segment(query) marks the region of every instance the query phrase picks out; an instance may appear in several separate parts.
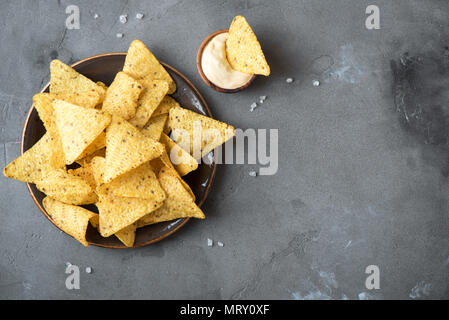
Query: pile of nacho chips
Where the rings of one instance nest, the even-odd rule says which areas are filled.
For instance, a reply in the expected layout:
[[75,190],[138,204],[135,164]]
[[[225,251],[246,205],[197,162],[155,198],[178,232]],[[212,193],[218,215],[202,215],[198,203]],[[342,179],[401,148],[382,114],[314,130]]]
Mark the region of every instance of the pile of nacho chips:
[[[103,83],[92,81],[58,60],[51,61],[50,92],[34,95],[33,102],[47,132],[37,143],[4,169],[4,176],[33,184],[46,195],[43,206],[56,225],[87,247],[86,233],[89,223],[105,238],[114,235],[127,247],[133,247],[137,228],[165,221],[189,217],[204,219],[204,214],[195,203],[195,196],[182,177],[197,169],[199,157],[193,157],[190,141],[200,140],[201,150],[198,155],[203,155],[232,137],[234,133],[233,127],[183,108],[169,94],[176,92],[176,84],[165,69],[143,43],[136,39],[130,46],[123,69],[108,87]],[[184,130],[183,141],[173,140],[168,134],[177,130]],[[98,208],[98,213],[88,210],[83,206],[93,204]],[[193,129],[198,127],[205,130],[197,138]]]

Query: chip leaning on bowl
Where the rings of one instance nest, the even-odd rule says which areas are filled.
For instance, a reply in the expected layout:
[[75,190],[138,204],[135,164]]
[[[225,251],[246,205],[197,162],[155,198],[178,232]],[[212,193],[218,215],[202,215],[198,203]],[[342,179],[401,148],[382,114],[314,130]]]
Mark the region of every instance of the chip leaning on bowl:
[[[182,108],[169,94],[176,90],[176,84],[165,69],[141,41],[136,40],[131,43],[122,71],[117,74],[112,84],[108,87],[102,83],[94,82],[58,60],[51,61],[50,93],[41,93],[34,96],[33,103],[47,132],[37,143],[5,167],[3,172],[6,177],[35,184],[40,191],[46,194],[42,204],[54,224],[87,247],[86,232],[89,222],[104,238],[114,235],[127,247],[133,247],[137,228],[160,222],[189,217],[204,219],[205,215],[195,203],[195,197],[187,184],[181,177],[198,168],[198,163],[193,156],[165,134],[170,132],[169,119],[172,115],[173,128],[188,128],[194,120],[206,131],[213,129],[219,133],[224,127],[229,130],[226,134],[208,144],[207,149],[211,150],[234,136],[234,127]],[[94,203],[98,209],[98,214],[81,206]],[[186,112],[179,121],[173,122],[179,111],[173,112],[174,108]]]

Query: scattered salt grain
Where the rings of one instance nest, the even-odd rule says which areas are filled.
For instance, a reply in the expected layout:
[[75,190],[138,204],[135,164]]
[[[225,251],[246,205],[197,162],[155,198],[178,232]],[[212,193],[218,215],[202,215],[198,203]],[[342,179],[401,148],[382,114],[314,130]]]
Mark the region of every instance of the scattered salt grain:
[[254,177],[258,176],[257,175],[256,171],[252,170],[250,171],[249,172],[249,176]]
[[250,112],[253,112],[255,108],[257,108],[258,107],[256,102],[255,102],[251,104],[250,107]]
[[94,19],[98,19],[99,17],[99,16],[96,12],[94,15]]
[[66,262],[66,267],[70,267],[72,264],[70,262]]
[[119,20],[122,24],[125,24],[127,21],[127,15],[120,15]]
[[123,33],[117,33],[116,36],[118,38],[123,38],[124,34],[123,36]]
[[145,15],[141,13],[137,13],[136,15],[136,19],[141,20],[144,16]]
[[259,99],[259,103],[262,104],[263,104],[267,97],[268,96],[260,96]]
[[222,242],[218,241],[217,244],[219,247],[223,247],[224,245]]
[[90,267],[86,267],[85,272],[89,274],[92,273],[92,268]]
[[316,87],[318,87],[320,85],[320,81],[316,80],[313,81],[313,86]]
[[209,238],[207,240],[207,245],[208,247],[212,247],[213,245],[213,240]]
[[295,80],[292,78],[286,78],[285,82],[286,81],[287,83],[291,83]]

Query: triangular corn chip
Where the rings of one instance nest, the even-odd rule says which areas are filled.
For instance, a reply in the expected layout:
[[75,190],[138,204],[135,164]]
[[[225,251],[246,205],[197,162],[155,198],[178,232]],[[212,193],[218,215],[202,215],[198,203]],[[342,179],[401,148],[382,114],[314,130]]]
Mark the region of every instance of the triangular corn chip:
[[137,102],[143,89],[142,84],[124,72],[119,72],[106,92],[106,96],[101,109],[113,115],[119,116],[126,120],[133,118],[136,114]]
[[225,142],[234,136],[235,130],[233,126],[180,107],[177,107],[170,109],[168,125],[172,131],[174,141],[182,148],[191,153],[192,156],[197,159],[207,154],[212,150]]
[[72,169],[68,170],[68,173],[75,176],[82,178],[84,181],[88,183],[90,187],[94,190],[96,189],[96,182],[92,171],[91,164],[87,164],[86,166],[80,167],[76,169]]
[[89,164],[91,164],[90,163],[94,157],[105,157],[106,152],[106,148],[103,148],[98,150],[93,153],[88,155],[83,158],[76,160],[76,164],[77,163],[81,166],[85,166]]
[[192,217],[202,219],[206,218],[204,214],[191,198],[188,192],[184,188],[176,176],[164,168],[159,173],[158,177],[162,187],[166,193],[167,197],[162,206],[157,210],[146,215],[138,221],[138,227],[140,227],[164,221],[168,221],[180,218]]
[[104,100],[105,93],[105,89],[86,77],[82,75],[69,66],[65,64],[58,60],[53,60],[50,65],[50,71],[51,75],[50,84],[50,93],[75,94],[80,94],[90,92],[95,92],[100,96],[100,101]]
[[35,145],[25,152],[19,157],[13,161],[4,168],[3,172],[6,177],[30,183],[35,183],[44,177],[52,170],[65,167],[63,153],[56,140],[52,137],[50,133],[46,133]]
[[173,98],[170,96],[166,95],[162,100],[159,105],[154,111],[151,116],[151,117],[155,117],[159,115],[166,114],[168,114],[171,108],[176,107],[180,107],[179,103]]
[[161,115],[153,117],[152,117],[141,131],[141,133],[150,138],[156,141],[159,141],[165,125],[168,118],[168,114],[161,114]]
[[265,58],[256,36],[243,16],[235,16],[229,29],[228,37],[226,41],[226,51],[227,59],[234,70],[249,74],[258,74],[268,76],[270,73],[270,68]]
[[165,198],[165,194],[160,185],[158,180],[148,161],[137,168],[130,171],[116,178],[109,183],[100,185],[96,190],[100,193],[112,196],[125,197],[129,197],[145,199],[152,199],[161,203]]
[[140,129],[143,128],[150,118],[152,114],[161,102],[163,98],[166,94],[168,90],[168,85],[166,81],[160,80],[151,80],[139,99],[136,112],[135,117],[129,120],[130,123]]
[[167,154],[169,155],[171,161],[179,175],[182,176],[186,175],[190,172],[196,170],[198,167],[198,161],[192,157],[189,153],[180,147],[163,132],[159,141],[165,146]]
[[154,172],[158,174],[162,168],[166,168],[164,169],[169,172],[176,176],[181,183],[188,192],[193,200],[193,201],[197,200],[195,195],[188,184],[184,181],[176,170],[169,157],[165,149],[164,150],[161,156],[151,161],[150,162]]
[[67,204],[82,205],[94,203],[97,201],[97,197],[90,185],[82,178],[66,172],[64,169],[57,169],[47,173],[49,174],[35,184],[37,188],[48,196],[52,198]]
[[43,206],[55,224],[62,230],[77,240],[85,246],[89,246],[86,238],[86,233],[89,221],[95,221],[96,214],[81,207],[76,206],[63,203],[47,196],[43,201]]
[[100,224],[99,229],[100,233],[103,237],[107,237],[116,233],[124,228],[129,226],[145,215],[159,208],[163,203],[148,199],[130,198],[110,196],[99,194],[99,200],[96,204],[99,210],[100,217],[99,220]]
[[136,223],[134,223],[129,226],[115,233],[115,236],[127,247],[133,247],[135,241],[136,231]]
[[101,149],[105,148],[106,144],[106,136],[105,132],[101,132],[95,139],[82,153],[77,159],[76,161],[80,160],[92,154]]
[[90,165],[92,172],[97,188],[103,184],[104,182],[104,177],[103,179],[106,162],[106,160],[104,157],[96,156],[91,160]]
[[159,143],[145,136],[136,128],[121,118],[114,116],[111,124],[106,131],[106,165],[104,175],[104,182],[106,183],[124,173],[133,169],[150,160],[160,156],[164,147]]
[[55,115],[57,129],[62,142],[62,145],[66,160],[66,164],[72,164],[83,152],[103,131],[109,124],[111,121],[111,116],[103,112],[90,108],[86,108],[74,105],[61,100],[56,100],[53,104]]
[[147,88],[152,80],[163,80],[167,82],[169,86],[169,91],[170,95],[176,91],[176,85],[170,75],[143,43],[138,40],[134,40],[131,44],[128,51],[123,69],[123,71],[140,81]]

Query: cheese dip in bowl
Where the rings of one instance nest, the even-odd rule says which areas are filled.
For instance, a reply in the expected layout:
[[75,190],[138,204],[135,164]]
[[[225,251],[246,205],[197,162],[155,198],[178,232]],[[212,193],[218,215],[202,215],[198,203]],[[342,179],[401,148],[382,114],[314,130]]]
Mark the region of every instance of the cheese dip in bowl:
[[255,75],[240,72],[231,68],[226,56],[226,42],[228,35],[227,30],[219,30],[208,36],[203,42],[198,52],[197,59],[197,65],[200,75],[207,85],[220,92],[228,93],[232,93],[240,91],[248,87],[255,78]]

